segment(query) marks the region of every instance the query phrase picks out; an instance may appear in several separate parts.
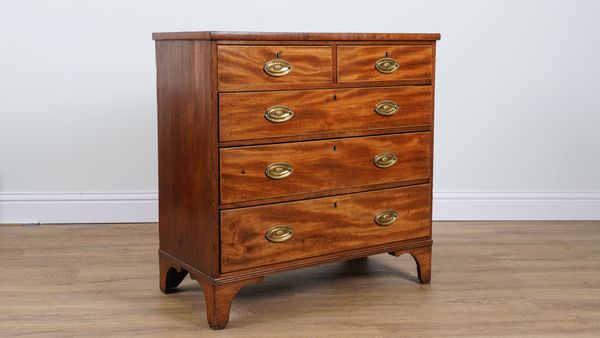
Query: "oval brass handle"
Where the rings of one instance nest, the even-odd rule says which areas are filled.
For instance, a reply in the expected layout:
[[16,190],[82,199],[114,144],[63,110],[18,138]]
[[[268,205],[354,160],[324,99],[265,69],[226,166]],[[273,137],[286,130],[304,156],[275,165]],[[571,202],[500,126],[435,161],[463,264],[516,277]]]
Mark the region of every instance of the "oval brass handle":
[[388,226],[394,223],[397,219],[398,215],[396,211],[391,209],[387,209],[389,210],[384,210],[376,214],[374,218],[374,222],[379,225],[382,226]]
[[386,74],[392,73],[399,69],[399,64],[395,59],[387,57],[385,57],[376,61],[375,66],[376,69],[380,72]]
[[265,233],[265,238],[271,242],[276,243],[284,242],[292,237],[294,233],[293,229],[291,227],[284,225],[278,225],[280,226],[275,226],[267,230],[266,235]]
[[374,165],[380,168],[386,168],[390,167],[396,163],[398,159],[396,155],[393,153],[382,153],[374,157],[373,161]]
[[282,59],[272,59],[265,63],[263,68],[266,73],[271,76],[278,77],[286,75],[292,71],[292,65],[288,62]]
[[391,100],[383,100],[385,101],[381,101],[376,104],[374,109],[377,114],[384,116],[389,116],[395,114],[399,109],[399,105],[395,102]]
[[283,162],[279,162],[277,163],[273,163],[267,166],[265,173],[266,176],[272,179],[282,179],[291,175],[293,171],[293,167],[288,163]]
[[276,123],[284,122],[289,120],[293,117],[294,113],[290,107],[281,105],[277,105],[267,108],[265,111],[265,118],[269,121]]

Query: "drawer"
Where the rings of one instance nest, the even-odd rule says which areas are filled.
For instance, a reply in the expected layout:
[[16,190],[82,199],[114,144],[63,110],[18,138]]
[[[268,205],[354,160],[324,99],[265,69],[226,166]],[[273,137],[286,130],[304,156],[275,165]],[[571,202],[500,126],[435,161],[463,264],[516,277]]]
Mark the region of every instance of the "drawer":
[[432,116],[432,86],[407,86],[402,87],[368,88],[329,90],[311,90],[268,92],[226,93],[219,95],[219,113],[220,141],[226,141],[347,131],[382,129],[406,126],[430,125]]
[[394,45],[382,45],[378,46],[337,46],[338,82],[382,81],[413,80],[431,79],[433,74],[433,50],[431,46],[427,45],[406,45],[402,46]]
[[430,184],[414,186],[293,202],[221,211],[221,269],[223,273],[244,269],[371,246],[430,236],[431,216]]
[[218,49],[218,84],[219,90],[240,90],[250,88],[260,88],[260,85],[310,83],[332,83],[332,46],[254,46],[220,45]]
[[[342,188],[355,187],[417,179],[426,179],[430,177],[431,132],[421,132],[380,136],[337,139],[220,149],[220,198],[222,204],[301,194]],[[395,162],[390,156],[379,156],[383,154],[393,154],[396,158]],[[375,165],[377,155],[379,157],[377,162],[382,168]]]

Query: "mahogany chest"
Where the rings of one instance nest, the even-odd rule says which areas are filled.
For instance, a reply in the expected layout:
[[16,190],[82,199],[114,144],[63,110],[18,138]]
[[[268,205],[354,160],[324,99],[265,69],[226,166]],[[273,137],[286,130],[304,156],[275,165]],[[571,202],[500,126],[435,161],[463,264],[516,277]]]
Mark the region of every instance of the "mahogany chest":
[[430,282],[434,87],[436,42],[438,34],[186,32],[182,33],[155,33],[157,72],[159,180],[160,288],[165,293],[172,291],[188,273],[203,286],[208,321],[212,329],[224,328],[228,321],[231,303],[238,290],[247,284],[260,282],[264,276],[281,271],[339,260],[346,260],[384,253],[395,255],[410,253],[415,259],[421,283]]

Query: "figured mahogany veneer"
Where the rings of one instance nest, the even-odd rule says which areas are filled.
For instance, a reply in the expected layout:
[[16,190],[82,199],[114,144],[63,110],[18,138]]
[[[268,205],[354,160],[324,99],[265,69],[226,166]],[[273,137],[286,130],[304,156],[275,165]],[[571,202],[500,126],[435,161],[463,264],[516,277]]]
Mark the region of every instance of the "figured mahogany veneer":
[[[433,52],[432,46],[414,45],[416,46],[394,46],[379,45],[375,46],[339,46],[337,50],[338,78],[338,82],[375,81],[431,79],[433,75],[433,60],[432,56]],[[376,62],[384,57],[388,57],[398,61],[399,67],[395,72],[388,74],[382,73],[378,71],[373,66]]]
[[[221,141],[244,140],[253,140],[263,138],[314,134],[316,139],[323,133],[369,130],[376,130],[380,133],[387,129],[398,127],[420,127],[428,130],[432,116],[432,86],[406,86],[397,87],[356,88],[331,90],[312,90],[234,93],[224,93],[219,95],[219,133]],[[280,123],[274,123],[265,118],[265,111],[269,108],[278,105],[288,106],[294,112],[290,120]],[[376,105],[383,101],[394,101],[398,106],[398,111],[392,115],[381,115],[375,112]]]
[[[220,149],[220,178],[221,200],[222,204],[290,195],[300,195],[305,193],[357,186],[364,186],[408,180],[425,179],[430,177],[431,151],[431,132],[412,133],[339,139],[232,148]],[[265,169],[270,163],[288,162],[293,168],[292,175],[275,181],[265,175]],[[394,153],[397,157],[397,162],[388,168],[378,168],[373,162],[374,157],[383,153]]]
[[[429,283],[431,275],[431,191],[433,147],[433,114],[436,34],[183,32],[179,33],[155,33],[157,74],[159,178],[160,290],[171,293],[187,275],[199,282],[204,291],[208,323],[213,330],[226,327],[232,301],[238,291],[247,284],[260,282],[268,274],[307,266],[383,253],[398,255],[409,253],[416,259],[419,281]],[[390,58],[393,62],[382,65],[381,58]],[[388,72],[381,71],[392,64],[395,68]]]
[[[399,238],[408,239],[430,236],[431,197],[429,184],[323,198],[221,211],[222,272],[228,272],[337,252],[393,242]],[[265,242],[265,233],[270,227],[283,224],[293,229],[294,235],[287,241],[280,243]],[[374,218],[379,211],[390,209],[398,211],[398,218],[392,225],[382,226],[375,223]]]
[[384,41],[387,43],[396,43],[399,41],[418,42],[422,41],[430,44],[441,38],[440,33],[334,33],[312,32],[241,32],[219,31],[200,31],[198,32],[167,32],[153,33],[153,39],[158,41],[161,40],[222,40],[229,43],[232,41],[236,42],[249,43],[256,42],[263,43],[275,40],[297,43],[318,41],[319,43],[351,41],[357,43],[375,41]]
[[[261,85],[268,84],[281,85],[283,90],[287,88],[283,85],[297,83],[332,83],[332,47],[298,46],[218,46],[218,79],[220,91],[234,90],[240,88],[249,88],[260,89]],[[289,62],[293,67],[291,72],[284,76],[270,76],[262,69],[265,62],[277,58]]]

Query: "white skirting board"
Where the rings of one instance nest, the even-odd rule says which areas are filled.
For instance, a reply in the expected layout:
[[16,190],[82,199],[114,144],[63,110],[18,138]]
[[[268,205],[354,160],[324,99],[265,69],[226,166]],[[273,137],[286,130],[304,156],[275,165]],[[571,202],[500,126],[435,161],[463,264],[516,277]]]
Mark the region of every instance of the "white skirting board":
[[600,220],[600,192],[434,192],[433,220]]
[[[0,193],[0,224],[72,223],[116,223],[139,222],[156,222],[158,218],[157,192],[86,192],[84,193]],[[435,192],[433,220],[596,220],[600,220],[600,192]]]
[[66,223],[107,223],[154,222],[158,220],[157,192],[110,192],[104,193],[90,192],[82,193],[24,193],[0,194],[0,224],[9,224]]

